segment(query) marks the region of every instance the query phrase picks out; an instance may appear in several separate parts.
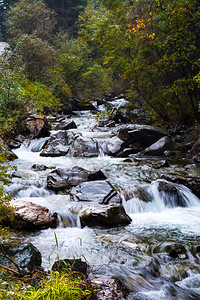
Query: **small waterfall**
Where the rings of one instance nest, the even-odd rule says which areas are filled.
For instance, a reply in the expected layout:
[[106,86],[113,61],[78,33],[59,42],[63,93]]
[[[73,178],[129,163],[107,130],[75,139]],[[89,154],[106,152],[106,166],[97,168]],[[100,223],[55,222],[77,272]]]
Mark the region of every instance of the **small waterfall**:
[[184,207],[193,207],[200,206],[200,199],[193,194],[190,189],[183,185],[177,184],[163,180],[157,180],[152,182],[149,186],[145,185],[146,186],[136,186],[130,191],[126,192],[122,191],[121,193],[122,199],[122,203],[127,213],[132,214],[136,213],[155,212],[161,212],[167,208]]
[[27,140],[21,145],[20,150],[22,151],[35,152],[39,152],[41,151],[44,144],[49,138],[50,137],[45,137],[43,138],[35,139],[31,140]]
[[63,228],[70,227],[76,227],[81,228],[80,219],[78,215],[73,213],[69,211],[66,213],[67,212],[63,213],[58,213],[59,225],[59,227]]

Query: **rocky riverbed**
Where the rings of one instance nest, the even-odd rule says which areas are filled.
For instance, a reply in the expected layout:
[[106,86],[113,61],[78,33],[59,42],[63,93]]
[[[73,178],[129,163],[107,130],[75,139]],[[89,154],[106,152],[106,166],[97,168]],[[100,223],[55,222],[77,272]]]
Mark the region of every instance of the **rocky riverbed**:
[[[129,124],[116,107],[116,102],[113,102],[113,112],[107,120],[98,122],[91,111],[77,112],[70,116],[45,117],[34,115],[24,121],[19,135],[10,143],[13,153],[10,157],[17,157],[11,164],[17,168],[7,189],[14,197],[13,204],[16,209],[16,217],[12,222],[7,221],[11,227],[22,230],[21,243],[32,243],[41,254],[41,266],[46,269],[50,269],[56,259],[80,258],[89,264],[89,277],[105,288],[104,292],[99,294],[99,299],[136,299],[147,300],[200,299],[200,235],[199,231],[200,217],[200,189],[198,159],[198,142],[192,129],[171,126],[165,129],[147,124]],[[111,293],[112,277],[120,281],[123,287],[118,290],[116,282],[116,290]]]

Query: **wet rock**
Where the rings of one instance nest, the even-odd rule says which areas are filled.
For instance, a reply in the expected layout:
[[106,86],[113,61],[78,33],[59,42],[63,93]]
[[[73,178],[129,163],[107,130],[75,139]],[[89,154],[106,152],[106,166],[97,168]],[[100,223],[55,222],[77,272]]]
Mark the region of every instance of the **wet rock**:
[[135,160],[132,158],[125,158],[127,159],[123,160],[123,162],[129,163],[133,163]]
[[134,126],[129,126],[125,128],[119,130],[118,135],[118,137],[124,141],[128,145],[132,143],[133,144],[136,142],[140,144],[140,145],[144,147],[148,147],[159,140],[160,139],[165,136],[169,136],[168,132],[158,127],[142,125],[132,125]]
[[[13,259],[14,259],[18,266],[22,269],[27,269],[30,271],[37,268],[42,266],[41,265],[42,261],[41,254],[37,248],[33,245],[30,243],[20,243],[12,247],[11,246],[7,246],[1,245],[0,249],[0,253],[3,255],[4,253]],[[11,266],[12,265],[10,261],[4,257],[0,255],[0,264],[7,265]]]
[[76,129],[77,127],[76,123],[72,120],[73,121],[69,121],[68,118],[66,121],[66,119],[64,120],[57,125],[55,129],[58,130],[63,130]]
[[167,160],[162,160],[151,164],[151,168],[152,167],[155,169],[161,169],[159,168],[169,167],[169,164]]
[[163,155],[164,151],[169,150],[173,150],[175,149],[175,145],[174,143],[169,136],[164,136],[166,137],[163,137],[149,147],[144,150],[143,153],[147,155],[159,155]]
[[85,100],[86,101],[81,101],[80,99],[76,97],[72,97],[72,109],[76,111],[77,110],[83,111],[86,110],[96,110],[95,106],[93,105],[91,101]]
[[125,226],[131,223],[131,219],[126,213],[122,205],[114,203],[114,204],[105,205],[97,204],[91,204],[83,206],[82,207],[78,209],[78,212],[80,219],[82,227],[86,226],[91,227],[101,226],[104,227],[109,228],[119,226]]
[[179,190],[173,183],[165,181],[159,180],[158,183],[158,190],[162,199],[167,207],[174,207],[178,206],[182,207],[186,207],[187,205],[185,198],[184,198]]
[[98,300],[125,300],[128,294],[128,290],[124,287],[122,285],[117,279],[111,276],[101,275],[97,275],[93,277],[92,276],[91,282],[96,288],[97,290],[96,295]]
[[50,125],[48,122],[47,118],[41,115],[30,115],[26,120],[21,123],[20,133],[26,137],[27,138],[29,138],[34,139],[32,138],[48,137],[50,134]]
[[12,177],[24,179],[27,179],[28,176],[26,175],[28,174],[20,171],[15,171],[12,175]]
[[106,180],[107,178],[104,173],[100,170],[94,170],[94,171],[89,173],[88,176],[88,181],[102,180]]
[[80,259],[62,259],[64,260],[59,260],[54,263],[52,267],[52,271],[57,271],[61,273],[65,272],[66,273],[73,271],[73,276],[79,277],[80,276],[86,279],[88,271],[88,264]]
[[162,178],[168,181],[170,181],[174,183],[181,184],[182,184],[189,188],[196,196],[200,198],[200,179],[199,177],[195,177],[188,175],[185,176],[185,177],[177,175],[171,174],[163,175],[162,174]]
[[187,252],[186,248],[182,245],[176,244],[172,245],[171,245],[167,248],[169,248],[168,251],[168,255],[173,258],[175,258],[186,259],[187,257]]
[[60,190],[73,187],[85,181],[99,180],[103,180],[106,178],[102,171],[101,170],[89,171],[80,167],[74,167],[72,168],[58,168],[50,173],[47,177],[47,187],[50,189],[56,190]]
[[195,252],[196,262],[200,264],[200,246],[199,244],[196,248]]
[[136,198],[142,201],[147,203],[152,201],[151,197],[150,196],[146,190],[145,189],[145,188],[139,186],[135,186],[132,190],[128,191],[123,191],[122,193],[124,200],[126,200],[127,201],[131,199]]
[[115,108],[115,110],[114,108],[109,119],[110,120],[114,121],[116,123],[128,123],[130,121],[125,112],[126,111],[120,110]]
[[47,167],[45,165],[41,164],[34,164],[31,168],[32,170],[37,171],[43,171],[47,169]]
[[70,148],[68,154],[69,156],[78,157],[97,157],[99,153],[98,143],[91,138],[81,137],[83,136],[79,136],[71,143]]
[[165,151],[163,152],[165,153],[163,153],[165,157],[176,157],[176,158],[180,156],[180,155],[179,151],[167,150]]
[[110,202],[114,196],[117,196],[116,199],[118,203],[121,202],[120,196],[117,193],[109,182],[101,180],[96,181],[84,182],[77,186],[72,188],[70,193],[74,200],[92,202],[97,202],[102,204],[106,204],[110,203]]
[[193,156],[192,160],[193,158],[194,163],[198,165],[199,167],[200,163],[200,153],[196,154],[195,156]]
[[140,143],[136,143],[134,144],[130,144],[128,148],[124,148],[124,150],[122,146],[122,151],[121,151],[115,156],[118,157],[127,157],[132,154],[135,154],[141,151],[142,149],[140,145],[138,144]]
[[15,149],[20,147],[23,142],[24,142],[25,138],[23,135],[18,135],[14,140],[10,142],[9,146],[11,149]]
[[12,200],[10,204],[14,207],[15,215],[13,220],[5,220],[5,223],[8,223],[10,227],[17,229],[24,230],[34,230],[52,228],[57,227],[58,223],[57,213],[50,213],[48,209],[47,208],[33,203],[28,201],[20,200]]
[[75,186],[84,181],[87,181],[89,172],[86,170],[80,167],[74,167],[72,168],[58,168],[50,173],[47,177],[47,187],[50,189],[57,190],[61,190],[67,188],[71,188],[69,187]]
[[59,132],[51,137],[46,143],[43,150],[40,154],[42,156],[49,157],[47,156],[54,157],[63,156],[67,155],[68,152],[70,148],[70,144],[71,144],[74,139],[75,141],[76,136],[73,132],[63,131],[59,131]]
[[122,149],[123,141],[119,138],[116,136],[113,137],[105,140],[104,140],[101,145],[102,150],[104,154],[112,156],[116,156],[121,150]]

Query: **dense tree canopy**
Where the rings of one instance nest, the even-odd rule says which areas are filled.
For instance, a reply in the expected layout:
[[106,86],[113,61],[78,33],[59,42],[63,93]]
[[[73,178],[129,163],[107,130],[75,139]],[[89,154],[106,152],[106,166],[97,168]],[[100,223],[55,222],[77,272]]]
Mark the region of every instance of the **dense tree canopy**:
[[[36,90],[35,85],[45,90],[50,90],[53,96],[64,104],[68,104],[72,93],[85,100],[101,98],[106,93],[118,94],[124,92],[132,107],[140,105],[148,109],[153,116],[163,122],[191,122],[195,120],[199,123],[200,55],[200,5],[198,0],[149,0],[87,0],[68,1],[40,0],[22,0],[14,1],[1,1],[0,9],[1,13],[1,26],[7,25],[7,39],[12,47],[16,60],[15,73],[21,72],[17,66],[22,66],[24,78],[19,82],[25,89],[28,85],[30,99],[30,88]],[[1,101],[6,101],[3,95]],[[4,21],[6,9],[6,23]],[[38,103],[34,95],[33,100]],[[18,85],[16,83],[16,94]]]

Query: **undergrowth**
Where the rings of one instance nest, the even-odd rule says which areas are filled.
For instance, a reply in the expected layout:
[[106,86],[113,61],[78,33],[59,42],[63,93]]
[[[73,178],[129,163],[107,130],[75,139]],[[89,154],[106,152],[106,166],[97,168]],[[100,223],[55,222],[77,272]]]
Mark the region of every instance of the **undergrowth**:
[[65,273],[60,274],[59,272],[55,271],[48,274],[39,273],[31,277],[17,278],[5,273],[0,281],[0,299],[3,300],[40,300],[79,300],[83,299],[86,300],[91,298],[94,292],[94,290],[88,280],[84,280],[79,277],[77,278],[73,276],[73,272]]

